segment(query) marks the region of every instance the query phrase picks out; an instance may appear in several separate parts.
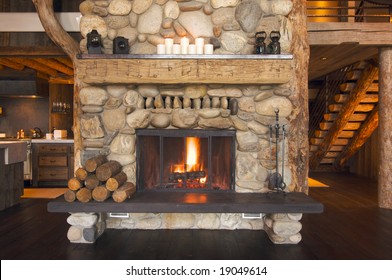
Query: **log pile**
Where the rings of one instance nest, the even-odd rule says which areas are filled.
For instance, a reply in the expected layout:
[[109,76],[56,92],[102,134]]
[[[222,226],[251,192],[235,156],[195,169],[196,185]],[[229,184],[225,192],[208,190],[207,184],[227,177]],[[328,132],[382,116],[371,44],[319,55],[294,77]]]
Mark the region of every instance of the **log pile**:
[[106,156],[99,155],[87,160],[84,166],[79,168],[75,172],[75,177],[68,180],[68,189],[64,194],[64,199],[68,202],[72,202],[76,200],[86,203],[92,200],[102,202],[112,197],[113,201],[120,203],[131,197],[136,192],[136,188],[134,184],[130,182],[127,182],[127,175],[122,171],[122,167],[119,162],[112,160],[107,160]]

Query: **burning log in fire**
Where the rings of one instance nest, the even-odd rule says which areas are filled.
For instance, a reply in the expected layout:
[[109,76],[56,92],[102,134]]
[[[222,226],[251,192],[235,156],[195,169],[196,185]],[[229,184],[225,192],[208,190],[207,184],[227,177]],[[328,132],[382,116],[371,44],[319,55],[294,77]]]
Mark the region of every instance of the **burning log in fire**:
[[178,187],[188,188],[192,188],[195,184],[199,187],[206,183],[207,179],[207,172],[203,168],[203,164],[201,164],[200,155],[200,138],[194,137],[186,137],[186,154],[185,163],[178,164],[172,165],[172,171],[169,175],[169,182]]

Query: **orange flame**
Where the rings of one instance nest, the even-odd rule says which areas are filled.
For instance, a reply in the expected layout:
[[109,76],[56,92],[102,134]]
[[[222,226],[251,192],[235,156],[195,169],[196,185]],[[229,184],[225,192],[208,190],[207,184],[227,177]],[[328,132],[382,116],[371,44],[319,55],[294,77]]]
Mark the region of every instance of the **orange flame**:
[[[186,137],[186,153],[185,164],[181,164],[176,164],[172,166],[172,170],[175,172],[179,172],[180,173],[184,172],[203,171],[203,166],[200,162],[200,147],[201,143],[200,138],[196,137]],[[206,176],[205,178],[200,178],[200,183],[205,184],[207,180]]]
[[187,137],[186,140],[186,170],[187,172],[201,170],[200,168],[199,170],[199,166],[200,146],[200,139],[195,137]]

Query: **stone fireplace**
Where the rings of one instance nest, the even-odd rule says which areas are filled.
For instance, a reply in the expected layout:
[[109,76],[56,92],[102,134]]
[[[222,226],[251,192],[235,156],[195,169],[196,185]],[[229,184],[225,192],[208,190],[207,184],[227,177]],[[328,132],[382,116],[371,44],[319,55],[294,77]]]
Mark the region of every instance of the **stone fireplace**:
[[[107,155],[108,159],[120,162],[130,181],[136,184],[139,191],[155,187],[172,191],[189,187],[186,191],[192,192],[205,189],[212,191],[231,191],[241,193],[264,193],[269,191],[268,178],[276,169],[274,154],[276,147],[284,146],[285,155],[280,157],[280,170],[284,164],[285,191],[290,192],[298,188],[297,179],[293,175],[297,167],[292,163],[299,152],[280,140],[271,147],[269,127],[275,125],[275,110],[279,109],[280,123],[287,125],[289,141],[295,137],[292,125],[301,110],[298,106],[298,87],[293,79],[294,75],[292,49],[292,24],[288,16],[293,5],[291,0],[198,0],[194,1],[152,0],[146,1],[110,0],[104,1],[83,1],[79,7],[83,15],[81,22],[81,33],[84,38],[94,29],[103,37],[102,55],[88,55],[86,38],[80,42],[82,54],[78,59],[76,78],[76,118],[75,128],[76,166],[81,166],[89,158],[98,154]],[[239,213],[130,213],[129,218],[107,218],[106,224],[108,228],[177,229],[264,229],[263,213],[257,213],[253,219]],[[215,47],[213,56],[157,55],[157,44],[163,44],[165,38],[173,38],[176,44],[185,36],[192,43],[198,38],[203,38]],[[260,31],[280,31],[281,55],[255,55],[255,34]],[[205,153],[204,166],[192,171],[186,169],[186,146],[187,138],[197,137],[201,142],[201,153]],[[113,38],[121,35],[129,40],[131,55],[113,55]],[[222,183],[212,180],[216,174],[223,178]],[[176,164],[184,166],[179,172],[171,168]],[[296,215],[293,220],[296,224],[300,218]],[[161,145],[165,141],[169,142],[163,149]]]

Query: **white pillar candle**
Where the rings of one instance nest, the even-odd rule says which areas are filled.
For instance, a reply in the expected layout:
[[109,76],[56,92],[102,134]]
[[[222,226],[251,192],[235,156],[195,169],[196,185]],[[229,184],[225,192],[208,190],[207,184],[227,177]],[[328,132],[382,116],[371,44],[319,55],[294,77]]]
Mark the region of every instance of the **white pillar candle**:
[[204,46],[204,38],[196,38],[195,40],[196,50],[196,54],[203,54]]
[[204,54],[213,54],[213,45],[211,44],[205,44],[204,47]]
[[173,54],[181,54],[181,48],[180,44],[173,44]]
[[166,52],[164,53],[168,54],[172,54],[172,52],[174,40],[170,38],[166,38],[165,41],[165,48]]
[[166,49],[165,44],[158,44],[157,47],[157,54],[164,54],[166,53]]
[[196,45],[194,44],[190,44],[188,48],[188,54],[196,54]]
[[183,37],[182,39],[181,37],[181,54],[187,54],[188,52],[189,43],[189,39],[187,37]]

